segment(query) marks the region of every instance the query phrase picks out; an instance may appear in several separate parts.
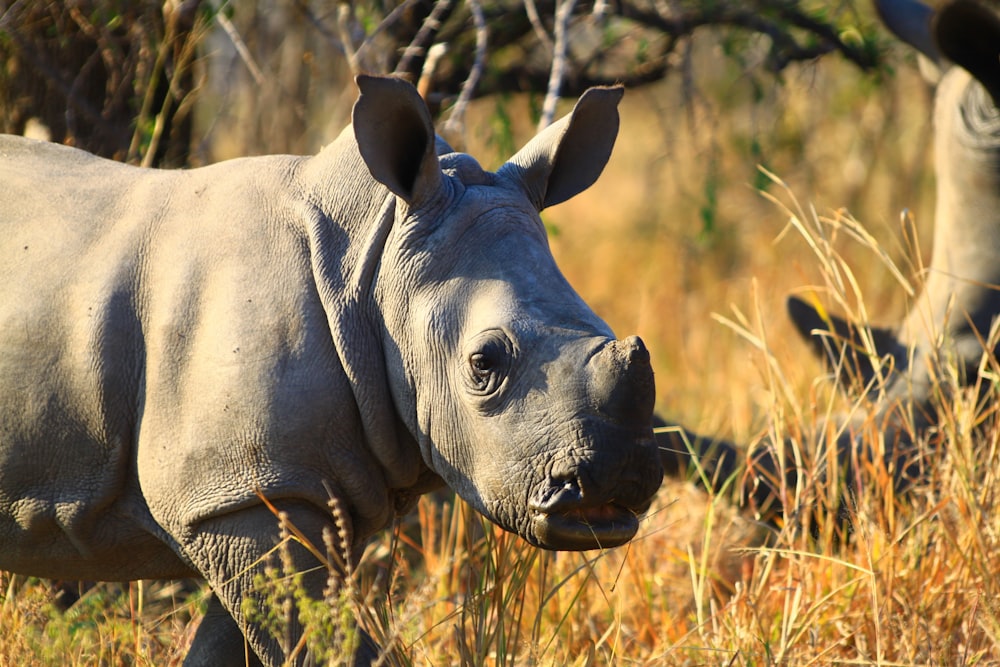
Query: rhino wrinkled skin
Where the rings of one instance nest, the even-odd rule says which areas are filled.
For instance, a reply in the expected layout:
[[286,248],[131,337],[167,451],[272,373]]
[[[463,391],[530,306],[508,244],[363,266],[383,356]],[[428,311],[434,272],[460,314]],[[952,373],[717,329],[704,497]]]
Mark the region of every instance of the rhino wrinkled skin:
[[[315,157],[274,156],[240,159],[188,171],[160,171],[120,165],[70,148],[13,137],[0,137],[0,537],[0,569],[52,578],[108,580],[202,576],[215,594],[185,664],[244,664],[243,638],[266,665],[283,661],[276,643],[242,614],[241,605],[263,557],[278,542],[278,524],[262,495],[318,546],[331,522],[330,497],[343,509],[353,552],[425,491],[445,483],[491,520],[545,549],[610,548],[631,539],[662,478],[650,424],[655,393],[647,351],[636,337],[619,340],[574,292],[555,266],[538,212],[588,188],[603,170],[617,135],[620,88],[591,89],[568,116],[539,135],[494,174],[435,138],[429,114],[413,87],[397,79],[362,76],[352,126]],[[320,598],[327,575],[305,574],[308,594]],[[357,662],[372,660],[378,649],[366,639]],[[316,563],[303,549],[294,555],[303,572]]]

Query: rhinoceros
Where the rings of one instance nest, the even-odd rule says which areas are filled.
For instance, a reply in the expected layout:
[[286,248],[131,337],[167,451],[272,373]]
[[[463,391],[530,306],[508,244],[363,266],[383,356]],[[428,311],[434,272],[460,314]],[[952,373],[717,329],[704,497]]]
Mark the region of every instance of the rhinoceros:
[[[648,351],[637,337],[618,339],[566,282],[553,260],[539,212],[590,187],[604,168],[616,138],[621,87],[587,90],[569,115],[540,134],[493,174],[436,137],[428,110],[413,87],[399,79],[361,76],[352,125],[317,155],[243,158],[193,170],[159,171],[117,164],[75,149],[6,135],[0,142],[0,569],[52,578],[102,580],[203,576],[215,592],[185,664],[244,664],[244,638],[263,664],[283,662],[278,643],[244,613],[243,601],[280,535],[273,509],[281,510],[305,537],[320,546],[335,503],[351,555],[425,491],[447,484],[487,518],[542,548],[560,550],[609,548],[629,541],[663,476],[650,426],[655,393]],[[292,553],[307,595],[320,599],[327,579],[305,548]],[[366,637],[356,661],[369,662],[379,649]]]
[[[787,303],[789,316],[813,350],[838,372],[838,380],[847,392],[861,387],[871,401],[866,410],[839,417],[817,427],[814,459],[824,461],[826,448],[832,447],[846,479],[856,461],[881,458],[901,490],[923,471],[913,443],[937,423],[936,407],[948,384],[940,382],[951,369],[957,369],[960,381],[972,387],[979,379],[979,368],[985,352],[997,357],[999,338],[990,336],[1000,311],[1000,20],[994,12],[970,0],[960,0],[934,10],[914,0],[879,0],[875,5],[884,24],[897,36],[920,51],[940,74],[935,93],[934,125],[937,190],[933,251],[922,292],[901,324],[864,330],[844,319],[821,311],[803,299],[791,296]],[[782,481],[791,488],[800,480],[791,455],[779,466],[775,452],[790,443],[772,443],[757,449],[749,459],[738,445],[701,436],[676,426],[668,430],[657,429],[665,471],[673,475],[696,459],[705,474],[697,478],[718,490],[735,480],[740,497],[771,519],[782,509],[777,490]],[[984,393],[992,383],[981,382]],[[866,334],[874,349],[864,343]]]
[[959,382],[973,387],[979,380],[979,367],[985,352],[996,355],[997,339],[990,334],[1000,310],[1000,80],[1000,17],[975,1],[960,0],[934,10],[914,0],[880,0],[875,4],[885,26],[931,61],[940,76],[936,86],[934,110],[934,143],[937,186],[932,256],[921,293],[910,306],[908,314],[896,327],[872,327],[870,333],[877,365],[861,339],[860,329],[842,318],[820,314],[814,306],[794,296],[788,300],[788,314],[816,353],[841,370],[838,378],[842,384],[862,387],[876,402],[873,408],[890,430],[898,418],[889,414],[899,406],[915,424],[917,434],[937,422],[935,404],[947,387],[941,380],[956,368]]

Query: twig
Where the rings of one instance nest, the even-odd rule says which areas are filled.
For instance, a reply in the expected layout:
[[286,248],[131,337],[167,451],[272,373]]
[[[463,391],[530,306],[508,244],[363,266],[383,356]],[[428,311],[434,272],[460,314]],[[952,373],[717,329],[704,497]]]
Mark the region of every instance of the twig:
[[603,24],[607,17],[612,11],[609,0],[596,0],[593,7],[592,14],[595,21],[599,24]]
[[333,34],[311,8],[305,0],[296,0],[295,4],[298,9],[319,34],[330,46],[346,56],[345,49],[338,36]]
[[563,0],[557,7],[555,17],[555,38],[552,63],[546,96],[538,126],[538,132],[550,125],[554,117],[561,87],[567,64],[568,42],[567,38],[569,23],[577,0]]
[[525,7],[527,16],[535,33],[539,40],[546,48],[550,52],[554,52],[554,44],[552,39],[549,35],[542,23],[534,0],[524,0]]
[[428,100],[432,86],[433,76],[438,64],[447,51],[446,45],[442,43],[437,43],[430,47],[427,52],[417,85],[418,92],[424,100]]
[[217,11],[214,16],[233,44],[238,54],[259,87],[264,84],[264,76],[242,38],[224,11]]
[[351,18],[352,10],[350,5],[344,3],[337,6],[336,23],[345,56],[349,67],[351,71],[355,75],[359,73],[357,51],[354,46],[350,33],[349,19]]
[[443,132],[450,134],[456,134],[460,132],[464,122],[464,116],[467,106],[473,95],[484,68],[488,41],[488,30],[484,13],[479,0],[467,0],[473,17],[476,33],[476,46],[474,63],[468,77],[464,83],[459,97],[454,106],[448,120],[444,125]]
[[421,73],[426,73],[428,69],[433,70],[426,61],[429,57],[429,51],[443,24],[451,15],[455,7],[455,0],[437,0],[432,11],[426,18],[417,33],[405,49],[393,73],[410,77],[414,79]]

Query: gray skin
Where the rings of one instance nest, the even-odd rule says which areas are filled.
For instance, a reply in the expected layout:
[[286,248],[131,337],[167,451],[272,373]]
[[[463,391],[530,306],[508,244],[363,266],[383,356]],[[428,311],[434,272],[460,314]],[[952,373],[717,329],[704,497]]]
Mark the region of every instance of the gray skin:
[[[351,126],[315,157],[274,156],[240,159],[188,171],[156,171],[121,165],[66,147],[11,137],[0,137],[0,486],[0,569],[60,579],[121,580],[201,576],[216,593],[185,665],[244,664],[244,640],[265,665],[283,662],[279,646],[240,610],[263,558],[279,540],[278,523],[261,495],[317,546],[332,525],[330,498],[342,509],[351,556],[422,493],[446,483],[488,518],[542,548],[582,550],[617,546],[631,539],[663,476],[650,426],[655,391],[647,352],[637,337],[619,340],[566,283],[552,259],[539,211],[587,189],[602,171],[617,135],[620,88],[590,89],[568,116],[541,133],[494,174],[436,139],[428,111],[413,87],[397,79],[363,76]],[[314,571],[303,579],[308,594],[321,599],[327,574]],[[317,563],[304,548],[292,554],[303,572]],[[356,659],[362,665],[378,654],[367,637]]]
[[[994,12],[972,1],[953,2],[936,11],[913,0],[884,0],[875,4],[883,23],[901,39],[918,49],[938,73],[934,114],[937,196],[932,256],[923,289],[902,322],[893,327],[873,327],[867,331],[879,363],[875,364],[858,326],[840,317],[825,315],[802,299],[790,297],[787,305],[791,319],[812,348],[837,374],[838,383],[850,394],[865,393],[869,408],[817,426],[817,433],[804,435],[817,443],[814,461],[825,460],[824,448],[833,446],[845,481],[854,479],[851,469],[859,461],[881,459],[894,475],[900,491],[921,474],[924,462],[915,457],[914,439],[924,437],[937,422],[936,407],[945,389],[937,381],[957,367],[960,382],[970,386],[979,381],[978,369],[985,351],[997,357],[997,345],[983,349],[1000,309],[1000,146],[1000,20]],[[734,445],[678,429],[656,433],[666,473],[686,470],[694,459],[707,474],[696,478],[717,490],[735,481],[740,497],[763,516],[772,518],[784,511],[777,497],[782,475],[787,485],[795,486],[798,474],[787,455],[785,468],[779,466],[774,453],[778,445],[758,448],[751,460]],[[877,432],[883,442],[877,452],[872,446]]]

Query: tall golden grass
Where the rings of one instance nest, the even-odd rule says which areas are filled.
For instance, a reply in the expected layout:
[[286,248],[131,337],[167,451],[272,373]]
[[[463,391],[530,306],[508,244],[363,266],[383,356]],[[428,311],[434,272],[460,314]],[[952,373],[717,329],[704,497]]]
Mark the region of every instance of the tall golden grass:
[[[837,493],[817,476],[785,493],[790,503],[816,509],[783,516],[776,527],[759,525],[726,494],[706,494],[687,482],[667,482],[631,544],[608,552],[544,553],[486,523],[460,503],[421,500],[417,512],[369,546],[329,614],[352,613],[388,650],[385,664],[542,665],[1000,665],[1000,530],[998,437],[993,406],[977,406],[972,395],[957,389],[946,410],[928,478],[904,495],[897,495],[885,470],[872,464],[859,470],[859,493],[848,502],[852,530],[845,540],[841,518],[821,501]],[[815,294],[824,304],[883,324],[904,311],[905,284],[919,289],[915,268],[930,247],[932,176],[928,171],[929,93],[904,64],[894,77],[875,82],[830,60],[793,70],[756,105],[743,100],[733,72],[721,72],[703,88],[734,86],[729,106],[695,100],[685,107],[675,85],[630,94],[623,106],[623,134],[607,173],[591,191],[545,215],[556,256],[571,282],[617,332],[642,334],[655,359],[659,412],[698,430],[751,445],[800,433],[850,402],[838,397],[785,320],[783,300],[791,292]],[[67,612],[57,610],[47,583],[0,573],[0,665],[179,664],[202,608],[204,591],[185,593],[161,583],[95,586]],[[490,101],[471,116],[468,142],[480,156],[489,152]],[[763,178],[758,162],[781,178]],[[809,467],[809,444],[799,444]]]

